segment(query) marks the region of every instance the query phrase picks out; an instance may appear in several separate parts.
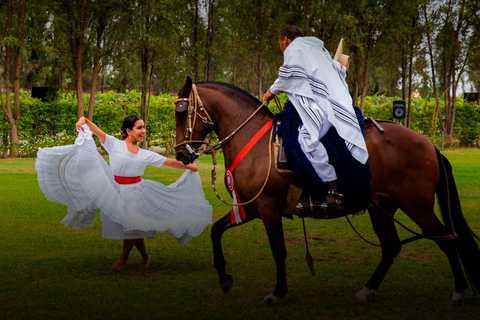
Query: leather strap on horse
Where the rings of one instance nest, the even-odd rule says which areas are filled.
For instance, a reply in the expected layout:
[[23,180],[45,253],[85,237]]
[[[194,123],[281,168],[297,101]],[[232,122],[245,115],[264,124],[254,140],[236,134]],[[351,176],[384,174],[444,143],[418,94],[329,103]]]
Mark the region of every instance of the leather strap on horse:
[[[453,233],[448,235],[440,236],[430,236],[418,233],[409,228],[396,219],[389,213],[385,210],[378,204],[375,201],[371,200],[369,201],[378,208],[380,209],[386,214],[395,222],[405,229],[413,234],[418,237],[424,238],[436,241],[441,241],[457,239],[458,237],[455,233],[454,229],[453,231],[452,229]],[[451,217],[451,213],[449,211],[450,215]],[[452,227],[453,229],[453,224]]]
[[[240,203],[231,203],[226,201],[219,195],[215,185],[216,177],[217,179],[216,170],[216,162],[214,149],[212,152],[213,166],[211,177],[212,175],[212,187],[215,194],[219,200],[228,205],[235,206],[242,206],[251,203],[257,199],[263,191],[269,179],[270,174],[271,170],[272,158],[272,149],[271,145],[273,136],[273,130],[271,130],[269,142],[268,147],[269,145],[269,165],[266,178],[261,188],[257,194],[250,200],[246,202]],[[257,137],[257,141],[269,130],[273,124],[273,120],[268,121],[266,124],[256,135]],[[243,158],[246,153],[251,149],[256,142],[250,145],[247,150],[248,144],[244,147],[235,160],[239,157],[240,154],[245,153],[240,157]],[[231,167],[235,168],[238,164],[241,159],[238,161],[234,161]],[[242,151],[247,148],[246,152]],[[254,139],[249,142],[249,145]]]
[[[216,173],[216,165],[215,150],[221,148],[222,143],[229,139],[234,135],[258,113],[262,108],[268,104],[268,101],[265,101],[241,124],[232,132],[223,139],[214,145],[210,145],[210,140],[208,141],[207,146],[199,155],[211,152],[212,154],[213,167],[211,175],[212,179],[212,187],[215,194],[219,200],[226,204],[233,206],[240,206],[248,204],[256,200],[263,191],[269,179],[272,161],[271,146],[273,135],[273,129],[271,132],[269,143],[269,167],[265,181],[262,187],[255,197],[247,202],[234,204],[226,201],[219,195],[215,187]],[[174,103],[187,100],[191,103],[193,100],[193,106],[189,105],[189,121],[185,136],[185,140],[174,147],[176,148],[183,145],[187,145],[189,148],[189,143],[196,142],[204,143],[206,141],[199,141],[191,140],[191,133],[196,120],[197,115],[201,118],[203,122],[209,125],[213,130],[213,121],[204,107],[195,84],[192,84],[192,90],[188,99],[183,98],[175,100]],[[205,118],[198,113],[198,108],[205,113]],[[193,124],[191,121],[191,114],[194,113]],[[270,126],[272,126],[273,122],[272,120]],[[190,131],[190,137],[188,134]],[[267,129],[264,133],[269,130]]]

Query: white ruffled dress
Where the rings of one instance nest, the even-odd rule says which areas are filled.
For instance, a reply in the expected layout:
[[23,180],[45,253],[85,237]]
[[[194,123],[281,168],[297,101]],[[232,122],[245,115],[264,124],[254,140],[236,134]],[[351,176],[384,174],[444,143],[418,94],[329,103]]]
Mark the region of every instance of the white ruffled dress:
[[103,146],[109,154],[110,167],[98,152],[88,126],[84,125],[84,131],[80,131],[74,145],[39,149],[35,166],[38,174],[39,185],[48,200],[63,204],[68,206],[68,213],[62,221],[65,226],[77,229],[92,225],[94,221],[96,209],[100,207],[103,237],[109,239],[128,239],[151,238],[158,232],[170,232],[183,246],[192,238],[198,236],[212,220],[212,207],[205,198],[198,172],[187,171],[175,182],[167,186],[155,181],[142,179],[136,184],[118,184],[113,176],[130,177],[142,176],[147,165],[161,167],[167,158],[142,148],[137,154],[130,153],[125,142],[108,135]]

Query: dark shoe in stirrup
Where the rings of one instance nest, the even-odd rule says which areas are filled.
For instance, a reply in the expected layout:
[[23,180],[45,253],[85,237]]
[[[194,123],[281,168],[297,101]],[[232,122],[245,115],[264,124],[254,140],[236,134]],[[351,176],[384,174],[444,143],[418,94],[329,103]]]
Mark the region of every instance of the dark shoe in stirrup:
[[331,181],[333,182],[329,182],[329,189],[325,198],[326,199],[326,203],[329,212],[337,212],[342,211],[345,209],[343,203],[343,196],[341,193],[337,192],[337,185],[336,181]]

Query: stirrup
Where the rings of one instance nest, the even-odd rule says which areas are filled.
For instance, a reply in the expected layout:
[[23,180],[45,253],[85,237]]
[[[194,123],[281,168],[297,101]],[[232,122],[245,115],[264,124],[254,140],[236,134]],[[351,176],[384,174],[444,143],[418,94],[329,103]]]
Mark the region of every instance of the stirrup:
[[302,196],[296,206],[297,209],[311,208],[309,209],[314,210],[315,208],[319,208],[324,209],[326,204],[324,202],[320,202],[314,199],[313,200],[311,196],[306,197]]
[[327,192],[327,196],[325,197],[333,196],[334,198],[334,203],[328,204],[328,199],[326,199],[327,201],[326,205],[327,205],[329,211],[337,212],[345,209],[344,207],[342,197],[343,199],[343,194],[333,190],[328,190]]

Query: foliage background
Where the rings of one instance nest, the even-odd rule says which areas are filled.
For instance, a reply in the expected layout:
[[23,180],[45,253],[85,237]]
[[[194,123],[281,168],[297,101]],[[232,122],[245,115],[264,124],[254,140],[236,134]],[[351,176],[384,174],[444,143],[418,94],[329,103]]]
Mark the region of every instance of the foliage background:
[[[72,92],[60,93],[56,99],[49,102],[43,102],[30,96],[30,91],[21,91],[21,108],[22,116],[19,123],[20,141],[20,151],[22,156],[35,156],[38,147],[49,147],[57,145],[71,144],[76,136],[75,128],[76,118],[76,100]],[[125,93],[116,93],[112,92],[98,93],[95,98],[95,113],[93,121],[106,132],[113,135],[119,135],[119,129],[125,116],[134,114],[140,116],[140,93],[133,90]],[[177,97],[169,94],[150,95],[150,113],[147,125],[147,136],[150,146],[160,146],[166,149],[167,154],[172,154],[175,141],[175,123],[173,102]],[[462,99],[458,99],[454,135],[455,147],[478,147],[480,142],[480,104],[473,102],[467,102]],[[419,98],[412,101],[412,129],[426,136],[439,147],[441,143],[441,129],[439,125],[434,100]],[[392,100],[398,100],[398,97],[388,97],[378,94],[373,96],[368,96],[366,100],[364,116],[379,119],[392,119]],[[9,126],[4,114],[0,113],[0,151],[3,155],[9,147],[9,142],[8,138]],[[279,111],[273,102],[268,106],[274,113]],[[287,100],[286,96],[281,94],[280,98],[282,105]],[[85,93],[85,99],[89,99],[89,95]]]

